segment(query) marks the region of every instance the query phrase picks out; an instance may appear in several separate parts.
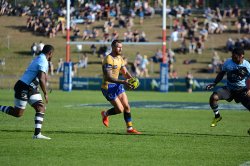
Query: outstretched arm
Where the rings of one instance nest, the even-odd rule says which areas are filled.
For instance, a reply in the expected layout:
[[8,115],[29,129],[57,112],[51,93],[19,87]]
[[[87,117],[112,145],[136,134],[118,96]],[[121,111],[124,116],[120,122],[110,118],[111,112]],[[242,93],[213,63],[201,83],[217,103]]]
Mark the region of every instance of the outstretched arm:
[[215,87],[223,78],[226,73],[225,71],[222,71],[218,73],[213,83],[209,84],[206,86],[206,90],[209,90]]

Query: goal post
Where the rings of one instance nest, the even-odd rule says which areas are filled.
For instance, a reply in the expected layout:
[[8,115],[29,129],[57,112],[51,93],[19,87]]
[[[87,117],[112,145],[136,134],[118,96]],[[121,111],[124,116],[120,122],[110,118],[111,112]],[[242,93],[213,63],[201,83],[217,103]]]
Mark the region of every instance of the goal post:
[[70,0],[67,0],[66,4],[67,8],[67,16],[66,21],[67,19],[66,28],[66,61],[64,63],[63,80],[63,90],[66,91],[71,91],[72,89],[72,63],[70,61]]
[[[163,0],[162,17],[162,42],[123,42],[123,45],[157,45],[162,46],[162,50],[163,60],[161,64],[160,65],[160,86],[159,90],[162,92],[168,92],[168,68],[166,50],[166,42],[167,44],[166,37],[166,8],[167,0]],[[66,91],[71,91],[72,89],[72,64],[70,61],[70,45],[93,45],[91,44],[98,45],[109,45],[112,43],[110,42],[93,42],[89,41],[89,42],[70,41],[70,0],[67,0],[67,16],[66,21],[67,19],[66,34],[66,62],[64,63],[63,84],[63,90]]]

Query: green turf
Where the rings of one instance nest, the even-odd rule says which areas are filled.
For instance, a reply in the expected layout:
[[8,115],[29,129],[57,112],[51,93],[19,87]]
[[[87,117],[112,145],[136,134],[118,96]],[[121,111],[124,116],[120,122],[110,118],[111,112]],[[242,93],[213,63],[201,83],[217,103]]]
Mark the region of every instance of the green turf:
[[[239,165],[250,161],[250,136],[247,135],[247,130],[250,126],[249,115],[249,111],[232,111],[226,110],[220,111],[224,119],[214,128],[209,127],[213,116],[211,110],[160,109],[132,108],[132,113],[134,126],[144,134],[140,135],[125,135],[125,124],[121,115],[110,117],[110,128],[105,128],[102,124],[99,110],[107,108],[89,107],[85,107],[67,108],[66,105],[70,105],[88,103],[107,103],[102,96],[100,91],[75,91],[69,92],[55,91],[49,95],[50,102],[47,106],[47,111],[43,127],[43,131],[44,135],[51,137],[53,140],[32,140],[34,121],[34,112],[32,108],[28,106],[24,116],[18,119],[0,113],[0,165],[22,165],[26,166],[33,165],[121,165],[188,165],[192,166],[197,165]],[[210,93],[166,93],[144,92],[128,92],[129,101],[167,101],[190,102],[207,102]],[[0,90],[0,104],[13,104],[13,91],[5,90]]]

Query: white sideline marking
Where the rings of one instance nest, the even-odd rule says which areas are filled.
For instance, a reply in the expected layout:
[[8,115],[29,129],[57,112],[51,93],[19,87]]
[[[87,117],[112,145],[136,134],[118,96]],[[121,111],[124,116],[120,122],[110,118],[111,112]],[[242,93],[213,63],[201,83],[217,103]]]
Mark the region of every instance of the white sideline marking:
[[240,166],[250,166],[250,161],[248,161],[246,162],[239,165]]
[[[173,109],[177,109],[196,110],[200,109],[205,110],[210,110],[209,104],[207,103],[193,103],[185,102],[187,103],[175,102],[158,102],[150,101],[152,102],[138,101],[134,101],[130,102],[130,104],[131,107],[140,108],[158,108],[167,109],[165,108]],[[68,105],[63,106],[67,108],[72,108],[72,107],[76,108],[85,107],[109,107],[109,103],[88,103],[84,104]],[[230,110],[241,111],[246,109],[240,104],[230,104],[226,103],[226,104],[221,103],[219,106],[219,109],[224,110]]]

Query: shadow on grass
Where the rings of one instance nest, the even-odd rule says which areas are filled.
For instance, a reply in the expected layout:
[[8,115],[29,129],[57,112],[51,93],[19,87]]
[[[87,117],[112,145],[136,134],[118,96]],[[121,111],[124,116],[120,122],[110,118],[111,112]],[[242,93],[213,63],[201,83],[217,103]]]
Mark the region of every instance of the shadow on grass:
[[[243,136],[241,135],[223,134],[217,134],[199,133],[185,133],[179,132],[175,133],[169,132],[160,132],[148,134],[146,131],[142,131],[142,134],[138,135],[139,136],[153,136],[151,137],[160,136],[167,136],[176,135],[186,137],[195,137],[199,136],[212,137],[226,137],[239,138],[243,138],[250,137],[247,135]],[[86,135],[84,134],[91,135],[134,135],[132,134],[128,134],[124,132],[120,133],[121,132],[98,132],[80,131],[62,131],[56,130],[58,131],[46,131],[43,133],[54,134],[75,134]],[[22,130],[0,129],[0,132],[16,133],[21,132],[25,132],[32,133],[35,131],[29,130]]]
[[4,26],[7,28],[15,29],[20,31],[21,32],[31,32],[25,27],[27,26],[13,25],[11,26]]
[[32,56],[30,51],[18,51],[14,53],[24,56]]

